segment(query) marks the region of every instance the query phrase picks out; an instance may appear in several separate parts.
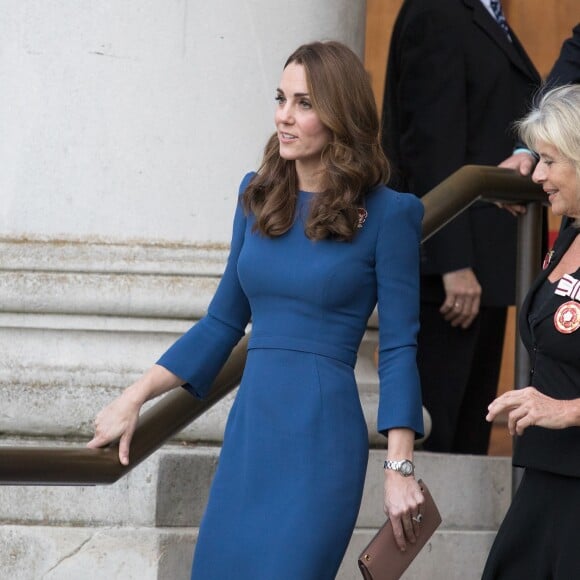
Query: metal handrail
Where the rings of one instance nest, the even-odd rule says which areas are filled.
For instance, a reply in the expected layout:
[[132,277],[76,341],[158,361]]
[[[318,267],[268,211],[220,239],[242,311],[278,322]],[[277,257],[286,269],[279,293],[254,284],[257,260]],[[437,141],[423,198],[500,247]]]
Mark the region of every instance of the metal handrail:
[[113,483],[142,462],[167,441],[234,389],[239,383],[246,359],[248,337],[244,337],[234,349],[215,380],[206,399],[197,399],[183,389],[176,389],[163,397],[140,416],[130,447],[130,464],[126,467],[119,462],[117,443],[101,449],[49,447],[0,447],[0,484],[19,485],[89,485]]
[[[181,388],[168,394],[142,414],[131,444],[131,462],[129,466],[122,466],[118,459],[118,443],[102,449],[47,447],[0,447],[0,484],[21,485],[89,485],[113,483],[149,456],[169,439],[234,389],[240,381],[246,358],[247,336],[236,347],[214,382],[208,396],[200,401]],[[540,203],[546,200],[541,188],[533,184],[529,178],[522,177],[510,170],[483,166],[465,166],[446,179],[422,198],[425,208],[423,224],[423,242],[477,200],[530,203],[527,213],[519,218],[519,258],[517,288],[517,304],[521,304],[525,290],[529,287],[536,272],[535,264],[539,263]],[[516,359],[521,358],[517,368],[524,380],[515,383],[525,384],[527,374],[522,351],[516,351]]]
[[533,183],[529,177],[523,176],[512,170],[496,167],[472,165],[466,165],[458,170],[421,198],[425,208],[425,215],[423,221],[423,242],[426,240],[474,203],[481,200],[490,202],[517,203],[526,204],[531,202],[546,203],[546,196],[541,187]]

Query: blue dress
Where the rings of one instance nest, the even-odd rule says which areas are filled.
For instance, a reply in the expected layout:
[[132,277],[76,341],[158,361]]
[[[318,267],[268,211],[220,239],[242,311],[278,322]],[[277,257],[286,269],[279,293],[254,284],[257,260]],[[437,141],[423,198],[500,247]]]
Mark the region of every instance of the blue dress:
[[[351,536],[360,505],[368,457],[368,436],[354,375],[355,358],[370,315],[378,300],[380,344],[378,430],[405,426],[420,434],[423,428],[419,380],[415,362],[419,301],[419,247],[423,204],[412,194],[397,193],[381,185],[367,194],[365,204],[369,215],[352,242],[312,241],[304,235],[304,223],[313,194],[300,191],[294,226],[284,235],[270,239],[252,231],[253,215],[246,216],[238,201],[229,259],[222,279],[205,317],[187,332],[157,362],[185,380],[185,388],[202,398],[251,319],[252,329],[243,378],[227,422],[220,459],[196,546],[192,574],[194,580],[334,580]],[[246,175],[239,190],[243,191],[253,174]]]

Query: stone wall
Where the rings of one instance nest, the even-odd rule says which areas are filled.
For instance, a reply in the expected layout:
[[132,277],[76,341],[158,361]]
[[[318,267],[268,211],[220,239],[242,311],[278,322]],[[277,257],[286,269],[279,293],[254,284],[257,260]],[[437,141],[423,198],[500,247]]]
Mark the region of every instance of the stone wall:
[[[273,129],[274,94],[286,56],[301,43],[317,39],[339,39],[363,54],[365,2],[352,0],[273,2],[266,0],[194,2],[190,0],[96,0],[88,3],[68,0],[6,0],[0,4],[0,81],[2,86],[0,158],[0,398],[0,433],[11,438],[85,439],[97,410],[146,368],[182,332],[202,316],[221,276],[226,258],[238,184],[244,173],[257,167],[263,146]],[[219,439],[227,402],[198,423],[186,437]]]

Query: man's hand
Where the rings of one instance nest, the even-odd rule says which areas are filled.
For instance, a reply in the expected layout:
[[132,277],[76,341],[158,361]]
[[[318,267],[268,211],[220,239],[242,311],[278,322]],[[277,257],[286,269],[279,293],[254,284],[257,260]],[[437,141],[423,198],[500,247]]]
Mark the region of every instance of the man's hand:
[[[532,172],[536,163],[535,157],[530,153],[524,151],[520,151],[507,158],[497,166],[514,170],[524,176],[530,175]],[[498,207],[506,210],[514,216],[525,213],[526,209],[525,205],[517,204],[511,204],[495,202]]]
[[498,167],[513,169],[517,171],[524,176],[530,175],[536,163],[536,158],[530,153],[522,151],[514,154],[507,158],[498,165]]
[[441,313],[445,319],[450,322],[452,326],[459,326],[464,329],[468,328],[472,323],[479,311],[481,295],[482,289],[471,267],[463,269],[443,274],[442,278],[446,296],[445,300],[440,309]]

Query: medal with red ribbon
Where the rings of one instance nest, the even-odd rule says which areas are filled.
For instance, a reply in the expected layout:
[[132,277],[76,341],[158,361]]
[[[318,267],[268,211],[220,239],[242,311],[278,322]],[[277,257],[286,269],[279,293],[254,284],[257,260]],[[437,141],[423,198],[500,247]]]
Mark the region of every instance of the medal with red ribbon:
[[569,274],[564,274],[560,280],[558,281],[558,285],[554,293],[560,296],[569,297],[575,300],[580,300],[580,280],[577,279]]
[[580,303],[573,300],[563,303],[557,310],[554,316],[554,324],[557,331],[564,334],[569,334],[574,332],[580,328]]

